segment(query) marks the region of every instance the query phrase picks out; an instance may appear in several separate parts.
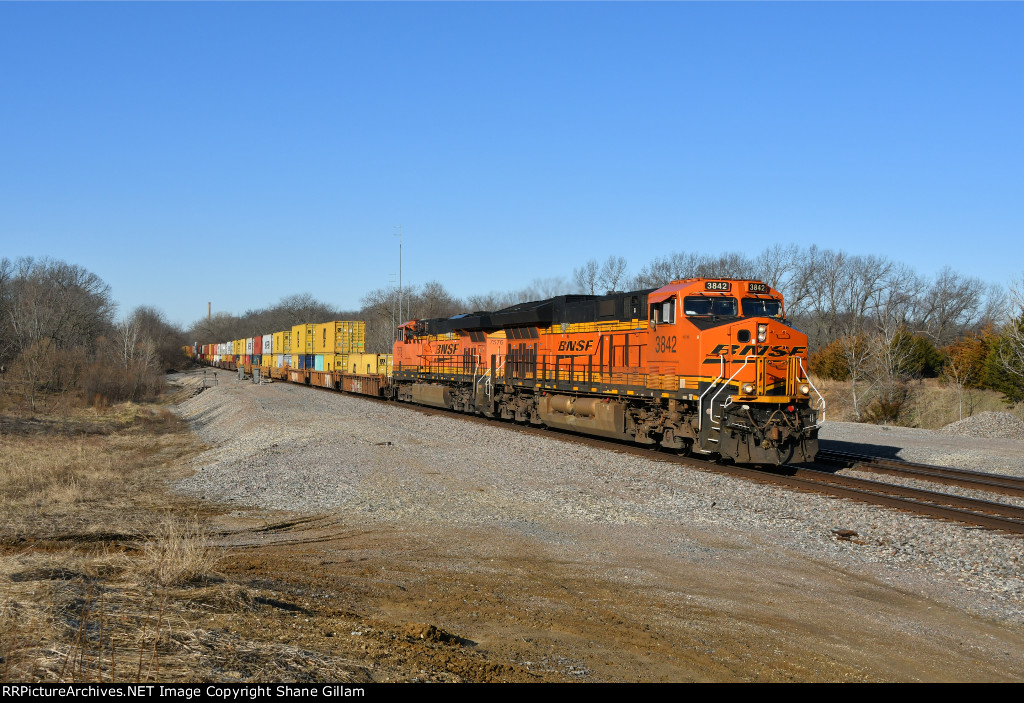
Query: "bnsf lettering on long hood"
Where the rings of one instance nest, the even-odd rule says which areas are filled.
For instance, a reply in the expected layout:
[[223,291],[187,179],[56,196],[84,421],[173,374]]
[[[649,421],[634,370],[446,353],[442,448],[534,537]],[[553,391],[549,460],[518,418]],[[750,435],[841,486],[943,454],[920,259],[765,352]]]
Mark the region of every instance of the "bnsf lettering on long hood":
[[441,354],[455,354],[457,347],[456,341],[451,343],[441,344],[437,345],[436,349],[436,353]]
[[731,355],[743,357],[750,356],[764,356],[776,358],[780,357],[800,355],[805,353],[807,348],[803,346],[790,347],[783,345],[737,345],[719,344],[708,353],[704,363],[717,363],[719,357],[723,355]]
[[590,339],[588,340],[563,340],[559,342],[558,349],[559,352],[584,352],[591,351],[593,347],[594,341]]

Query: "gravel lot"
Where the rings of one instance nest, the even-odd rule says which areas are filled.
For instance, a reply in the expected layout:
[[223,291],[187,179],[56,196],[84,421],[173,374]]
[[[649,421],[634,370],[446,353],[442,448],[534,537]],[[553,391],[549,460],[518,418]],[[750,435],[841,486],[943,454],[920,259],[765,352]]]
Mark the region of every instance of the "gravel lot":
[[[401,530],[437,541],[448,532],[464,542],[451,546],[452,570],[474,570],[499,537],[575,564],[575,569],[642,590],[659,589],[645,616],[660,625],[682,622],[680,613],[699,606],[720,617],[724,607],[754,636],[769,639],[780,659],[793,655],[786,647],[822,652],[830,667],[845,663],[842,676],[820,668],[818,679],[905,680],[1024,679],[1024,577],[1024,540],[846,501],[769,487],[647,459],[460,421],[423,415],[406,407],[368,402],[356,397],[277,383],[258,386],[220,372],[221,384],[180,404],[178,412],[210,448],[195,462],[196,474],[177,485],[183,492],[249,509],[341,514],[349,525]],[[909,460],[1024,475],[1024,443],[910,429],[827,422],[821,435],[827,448],[901,457]],[[473,627],[454,610],[448,626]],[[838,540],[833,530],[855,529],[854,540]],[[465,535],[480,535],[481,547],[465,543]],[[194,383],[195,373],[178,375],[177,382]],[[721,680],[715,669],[704,668],[705,676]]]

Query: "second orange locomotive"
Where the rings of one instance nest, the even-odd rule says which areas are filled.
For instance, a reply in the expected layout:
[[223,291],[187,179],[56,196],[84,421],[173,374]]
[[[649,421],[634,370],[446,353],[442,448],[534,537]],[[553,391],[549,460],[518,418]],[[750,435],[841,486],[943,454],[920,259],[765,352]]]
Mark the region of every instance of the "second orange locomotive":
[[814,390],[807,375],[807,337],[785,321],[783,296],[759,280],[689,279],[673,282],[661,288],[597,296],[572,295],[521,304],[495,312],[480,312],[442,319],[412,320],[402,325],[393,350],[393,389],[397,399],[628,441],[718,456],[741,463],[775,464],[813,459],[817,451],[818,409],[810,398]]

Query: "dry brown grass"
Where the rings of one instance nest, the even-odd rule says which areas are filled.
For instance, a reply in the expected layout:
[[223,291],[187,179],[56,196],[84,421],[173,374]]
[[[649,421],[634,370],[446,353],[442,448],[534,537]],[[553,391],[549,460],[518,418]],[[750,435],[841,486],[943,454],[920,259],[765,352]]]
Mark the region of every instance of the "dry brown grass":
[[[184,460],[200,447],[180,421],[164,407],[124,404],[106,410],[78,409],[55,415],[5,415],[0,436],[0,675],[4,680],[117,681],[153,680],[173,672],[175,654],[194,634],[186,616],[188,595],[173,589],[214,580],[213,567],[218,554],[209,547],[196,506],[166,492],[165,481],[187,474]],[[176,674],[187,679],[190,670],[182,665]]]
[[3,423],[4,434],[0,435],[0,540],[7,542],[31,536],[35,539],[55,538],[89,540],[104,535],[125,535],[150,532],[160,519],[144,508],[165,505],[162,481],[182,474],[180,459],[195,451],[197,445],[176,417],[164,408],[144,408],[126,403],[105,414],[85,411],[64,417],[5,417]]
[[[960,419],[960,397],[954,387],[935,378],[909,382],[909,399],[898,420],[899,425],[929,429],[938,429]],[[823,379],[814,379],[815,384],[827,401],[827,419],[841,421],[856,421],[852,400],[850,383]],[[963,392],[963,418],[986,411],[1010,412],[1024,419],[1024,403],[1011,408],[1003,402],[1001,394],[988,390],[968,389]]]
[[295,645],[280,635],[304,608],[289,606],[286,595],[221,577],[217,566],[230,552],[210,545],[209,518],[221,512],[218,507],[183,498],[167,490],[167,482],[188,473],[187,460],[203,447],[166,406],[126,403],[105,408],[69,408],[55,414],[8,413],[0,416],[0,681],[125,682],[158,681],[342,681],[351,679],[350,667],[329,654]]
[[183,520],[168,516],[160,526],[157,534],[143,545],[141,559],[137,566],[140,577],[158,587],[175,587],[208,582],[213,578],[219,555],[210,545],[206,530],[195,517]]

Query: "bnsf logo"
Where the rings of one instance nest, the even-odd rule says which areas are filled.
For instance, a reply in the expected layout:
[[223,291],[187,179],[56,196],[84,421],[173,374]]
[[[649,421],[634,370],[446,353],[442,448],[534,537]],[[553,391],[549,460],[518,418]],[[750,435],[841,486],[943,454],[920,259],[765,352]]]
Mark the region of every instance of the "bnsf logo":
[[457,342],[445,344],[439,344],[436,348],[436,353],[443,354],[454,354],[457,347]]
[[720,344],[713,349],[708,355],[710,357],[716,357],[729,354],[733,355],[746,356],[754,355],[758,356],[779,357],[790,355],[798,355],[806,352],[806,347],[800,346],[791,348],[783,345],[748,345],[744,346],[733,344],[735,345]]
[[575,341],[567,340],[559,342],[558,351],[561,352],[582,352],[591,350],[593,344],[593,340],[583,340]]

